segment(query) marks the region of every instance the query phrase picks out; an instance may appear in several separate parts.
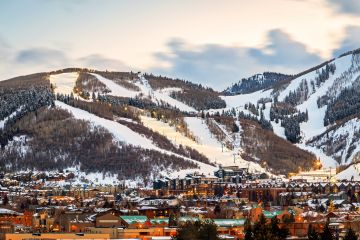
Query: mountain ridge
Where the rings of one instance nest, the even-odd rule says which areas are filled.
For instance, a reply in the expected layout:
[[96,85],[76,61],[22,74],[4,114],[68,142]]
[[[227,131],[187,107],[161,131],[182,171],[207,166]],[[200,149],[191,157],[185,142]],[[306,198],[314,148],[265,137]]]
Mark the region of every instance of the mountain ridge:
[[[137,179],[139,184],[148,185],[151,178],[165,176],[181,176],[193,170],[211,175],[218,165],[237,165],[248,169],[252,172],[261,172],[281,174],[296,171],[300,163],[302,169],[310,169],[315,161],[320,157],[324,166],[349,165],[358,156],[360,135],[359,108],[349,108],[355,102],[360,102],[356,90],[360,82],[360,58],[358,49],[294,75],[286,75],[270,72],[265,74],[274,78],[267,78],[259,74],[248,81],[252,83],[261,80],[261,84],[247,85],[247,93],[237,94],[221,93],[200,85],[181,80],[141,73],[100,71],[82,68],[71,68],[17,77],[0,82],[0,137],[3,164],[0,168],[4,171],[24,170],[17,162],[39,159],[45,164],[56,164],[65,168],[76,168],[87,172],[96,170],[92,165],[103,164],[103,168],[98,168],[103,175],[110,173],[116,175],[118,179]],[[86,161],[88,153],[83,143],[69,132],[62,133],[50,124],[63,124],[62,120],[72,124],[68,127],[83,126],[82,136],[110,136],[105,138],[108,143],[93,145],[97,150],[91,154],[100,160]],[[130,164],[131,160],[124,155],[133,153],[138,165],[147,166],[139,178],[134,171],[131,175],[126,175],[123,168],[112,164]],[[36,135],[30,124],[24,125],[24,118],[52,134],[46,138],[50,145],[48,150],[41,148],[36,143],[46,136]],[[68,112],[67,119],[41,120],[41,115],[47,115],[54,110]],[[82,147],[77,150],[61,142],[68,135],[70,141]],[[272,156],[274,147],[278,148],[276,160]],[[84,155],[76,155],[74,151],[80,151]],[[155,161],[147,156],[151,156],[161,160]],[[203,139],[210,138],[214,140],[209,142]],[[98,133],[92,131],[99,127]],[[56,152],[57,147],[63,152]]]

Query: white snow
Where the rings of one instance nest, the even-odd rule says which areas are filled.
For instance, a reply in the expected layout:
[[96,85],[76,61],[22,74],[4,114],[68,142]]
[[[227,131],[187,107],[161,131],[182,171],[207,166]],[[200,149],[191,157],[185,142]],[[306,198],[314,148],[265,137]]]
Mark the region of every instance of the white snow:
[[220,144],[217,139],[213,136],[212,135],[206,124],[204,119],[195,117],[186,117],[185,120],[187,124],[190,131],[191,132],[192,132],[194,136],[196,136],[197,141],[199,144],[206,145],[210,147],[217,147],[221,146],[221,142]]
[[13,117],[17,115],[16,114],[22,110],[23,108],[23,106],[20,107],[15,111],[12,113],[7,117],[6,117],[2,120],[0,120],[0,129],[4,128],[5,125],[8,120]]
[[4,214],[8,215],[7,214],[13,215],[17,215],[19,216],[24,214],[20,213],[19,213],[9,209],[4,208],[0,208],[0,215],[6,215]]
[[169,105],[177,108],[181,111],[190,112],[197,112],[194,108],[187,105],[169,96],[173,92],[179,91],[183,90],[179,88],[166,88],[154,91],[148,82],[149,81],[142,76],[139,81],[135,84],[140,88],[142,93],[146,96],[148,96],[151,98],[153,102],[158,103],[162,101],[169,104]]
[[23,156],[26,154],[29,148],[29,147],[27,144],[28,137],[25,135],[21,135],[17,136],[14,136],[12,140],[8,142],[8,143],[5,147],[5,149],[16,149],[19,154]]
[[271,89],[269,90],[263,91],[263,90],[248,94],[244,94],[231,96],[221,96],[222,99],[226,102],[227,108],[227,109],[240,107],[244,107],[245,104],[250,102],[256,105],[258,101],[262,98],[266,98],[271,96],[272,91]]
[[[354,57],[351,55],[335,59],[332,63],[335,63],[336,67],[335,73],[329,77],[330,78],[319,86],[316,86],[315,92],[312,92],[312,87],[310,82],[315,80],[318,75],[315,70],[293,80],[283,89],[279,91],[278,101],[283,101],[289,93],[296,90],[300,85],[302,81],[306,81],[309,88],[309,98],[296,107],[302,112],[308,111],[309,120],[300,124],[302,140],[298,147],[312,152],[321,159],[324,166],[331,167],[336,167],[336,162],[333,158],[328,156],[319,148],[304,145],[306,142],[316,136],[326,131],[327,128],[324,125],[324,118],[326,109],[326,105],[318,109],[317,101],[319,97],[331,95],[331,97],[337,96],[343,88],[351,85],[359,75],[360,67],[360,57]],[[221,97],[226,101],[227,107],[225,110],[235,107],[237,114],[240,110],[245,112],[244,105],[250,102],[256,105],[261,98],[271,97],[272,90],[265,90],[252,93],[232,96],[225,96]],[[284,128],[279,123],[271,122],[275,134],[286,139],[284,132]],[[339,138],[352,131],[357,131],[352,124],[352,127],[348,126],[344,126],[344,131],[347,133],[339,133]],[[271,103],[267,103],[264,112],[265,118],[270,119],[270,109]],[[360,146],[357,145],[352,157],[360,150]],[[218,111],[222,112],[222,109],[218,110],[210,110],[210,112]],[[349,146],[349,140],[347,143],[346,150]],[[352,137],[351,133],[348,137]]]
[[79,75],[79,73],[75,72],[70,72],[72,73],[68,73],[56,74],[50,75],[50,82],[55,88],[55,93],[70,95],[73,91],[73,89],[75,86],[76,81]]
[[360,164],[358,163],[359,164],[354,164],[348,167],[348,168],[336,175],[336,179],[341,180],[349,180],[360,181]]
[[[305,141],[315,136],[320,134],[326,130],[326,127],[324,127],[324,118],[326,109],[326,105],[321,108],[318,108],[317,101],[319,97],[326,95],[327,91],[332,87],[335,81],[342,73],[348,69],[351,64],[351,56],[352,55],[337,59],[334,62],[336,66],[336,70],[334,75],[330,75],[329,79],[324,82],[305,102],[296,107],[297,109],[303,112],[308,111],[309,120],[306,122],[300,124],[301,130],[303,134],[303,140]],[[303,79],[307,79],[309,88],[310,88],[310,80],[315,80],[316,75],[317,77],[316,71],[313,71],[292,81],[288,87],[283,91],[279,94],[279,100],[283,101],[290,91],[295,91]]]
[[153,130],[158,132],[166,137],[174,143],[179,144],[190,147],[198,151],[206,156],[211,162],[225,166],[233,166],[235,165],[243,167],[249,167],[249,170],[253,172],[267,172],[258,164],[253,162],[249,162],[242,159],[236,152],[234,164],[234,152],[227,149],[226,147],[222,150],[221,144],[212,136],[206,124],[201,122],[202,120],[199,118],[192,117],[185,118],[189,129],[199,141],[198,143],[186,137],[179,132],[177,132],[175,128],[161,121],[158,121],[155,119],[147,117],[142,117],[141,119],[145,126]]
[[154,149],[158,148],[148,139],[133,131],[127,127],[121,124],[107,119],[101,118],[95,115],[83,110],[76,108],[70,106],[60,101],[56,101],[55,104],[59,107],[67,110],[71,112],[75,118],[88,121],[96,125],[101,126],[108,130],[118,141],[125,142],[136,146],[140,146],[140,144],[143,148]]
[[[75,118],[83,120],[88,121],[95,125],[104,127],[106,129],[113,135],[116,140],[130,144],[135,146],[139,146],[143,148],[151,149],[170,155],[174,155],[185,159],[193,162],[199,165],[200,169],[196,169],[196,171],[203,173],[207,175],[212,174],[216,168],[210,165],[202,163],[186,157],[176,154],[164,149],[161,149],[154,145],[150,140],[143,136],[133,131],[129,128],[119,123],[99,117],[86,111],[76,108],[70,106],[60,101],[56,101],[55,104],[59,107],[67,110],[71,112]],[[194,169],[189,169],[176,172],[181,176],[185,176],[189,172],[194,171]]]
[[159,103],[162,101],[185,112],[198,112],[194,108],[187,105],[169,96],[172,92],[183,91],[179,88],[166,88],[154,91],[149,84],[147,80],[143,76],[134,84],[140,88],[140,91],[133,91],[119,85],[113,81],[103,77],[101,75],[92,73],[96,78],[107,86],[111,91],[110,95],[122,97],[128,97],[133,98],[137,96],[141,93],[144,96],[149,96],[154,103]]
[[[319,147],[319,146],[326,145],[330,138],[334,142],[341,142],[345,145],[340,149],[333,155],[340,158],[342,164],[346,164],[353,160],[355,156],[360,150],[360,144],[357,140],[356,134],[360,133],[360,121],[357,117],[346,122],[332,130],[328,131],[326,135],[324,135],[313,143],[311,145]],[[350,147],[355,147],[348,159],[346,157]],[[322,151],[319,148],[318,151]]]
[[137,94],[138,96],[139,92],[128,89],[118,84],[113,81],[101,76],[102,75],[91,73],[94,76],[101,82],[106,85],[108,89],[110,89],[111,92],[110,95],[116,96],[134,98]]
[[316,157],[319,158],[323,166],[323,167],[328,168],[330,167],[335,168],[338,164],[332,157],[328,156],[321,150],[315,147],[314,147],[300,143],[295,145],[299,147],[300,148],[306,150],[314,154],[315,154]]
[[153,96],[156,100],[165,102],[172,106],[177,108],[181,110],[181,111],[190,112],[198,112],[194,108],[187,105],[169,96],[173,92],[182,91],[182,89],[178,88],[165,88],[159,90],[153,91]]

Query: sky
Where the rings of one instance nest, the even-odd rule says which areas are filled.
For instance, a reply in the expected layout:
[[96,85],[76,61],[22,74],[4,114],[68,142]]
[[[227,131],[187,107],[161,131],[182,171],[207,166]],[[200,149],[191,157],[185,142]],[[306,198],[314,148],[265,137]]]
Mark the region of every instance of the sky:
[[243,78],[266,71],[272,71],[293,74],[297,73],[347,51],[360,48],[360,0],[176,0],[17,0],[0,0],[0,79],[4,80],[15,76],[70,67],[87,67],[102,70],[130,71],[139,71],[188,80],[222,90]]

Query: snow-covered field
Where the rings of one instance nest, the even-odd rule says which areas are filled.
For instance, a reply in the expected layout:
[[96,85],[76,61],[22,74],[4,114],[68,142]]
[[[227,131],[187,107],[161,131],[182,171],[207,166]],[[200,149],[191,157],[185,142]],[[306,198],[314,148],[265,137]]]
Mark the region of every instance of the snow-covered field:
[[190,112],[198,112],[194,108],[187,105],[169,96],[173,92],[183,91],[181,89],[177,88],[165,88],[159,90],[153,91],[153,96],[156,100],[165,102],[172,106],[177,108],[181,110],[181,111]]
[[[327,132],[327,134],[323,136],[311,145],[319,146],[326,145],[330,138],[334,142],[342,142],[343,147],[337,151],[334,155],[340,159],[342,164],[346,164],[353,159],[358,152],[360,152],[360,143],[357,136],[360,132],[360,121],[357,117],[344,123],[336,128],[332,130]],[[348,151],[352,153],[348,156]],[[349,149],[353,149],[352,151]]]
[[110,95],[118,96],[123,97],[128,97],[132,98],[136,96],[140,92],[130,90],[126,88],[121,86],[113,81],[103,77],[101,75],[92,73],[92,75],[96,77],[99,81],[106,85],[108,89],[112,90],[111,91]]
[[75,88],[75,83],[79,75],[77,72],[70,72],[72,73],[68,73],[56,74],[50,75],[50,82],[55,88],[55,93],[70,95],[73,91],[74,86]]
[[181,111],[190,112],[197,112],[195,109],[175,99],[170,97],[170,93],[175,91],[181,91],[181,89],[177,88],[166,88],[158,90],[153,90],[149,83],[148,84],[148,80],[143,77],[141,77],[139,81],[135,84],[140,88],[142,93],[146,96],[149,96],[152,100],[152,101],[156,103],[162,101],[168,104],[181,110]]
[[244,107],[245,104],[250,102],[256,105],[258,101],[262,98],[266,98],[271,96],[272,89],[264,91],[263,90],[248,94],[244,94],[232,96],[221,96],[221,97],[226,103],[228,109],[231,108],[235,108]]
[[336,175],[336,179],[341,180],[349,180],[360,181],[360,164],[355,164],[353,165],[352,165],[343,171]]

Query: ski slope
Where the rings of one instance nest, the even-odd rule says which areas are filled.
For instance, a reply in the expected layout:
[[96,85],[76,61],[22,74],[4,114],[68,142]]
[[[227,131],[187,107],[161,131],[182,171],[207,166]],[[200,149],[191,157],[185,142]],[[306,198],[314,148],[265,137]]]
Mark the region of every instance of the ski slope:
[[111,91],[110,95],[122,97],[126,97],[133,98],[139,94],[139,92],[128,89],[118,84],[113,81],[101,76],[102,75],[91,73],[91,75],[95,76],[98,80],[107,86],[107,88],[111,90]]
[[262,98],[264,98],[271,97],[272,89],[264,91],[263,90],[248,94],[244,94],[231,96],[221,96],[222,99],[226,102],[227,108],[228,109],[235,108],[239,108],[239,107],[243,108],[246,103],[252,103],[256,105],[258,101]]
[[170,106],[178,108],[180,111],[189,112],[197,112],[195,109],[175,99],[170,97],[171,92],[178,91],[182,91],[182,89],[178,88],[166,88],[158,90],[153,90],[149,83],[147,79],[142,76],[140,79],[135,85],[139,87],[144,95],[149,97],[152,101],[156,103],[160,103],[160,101],[162,101],[170,105]]
[[176,128],[169,125],[161,121],[157,121],[156,119],[143,116],[141,119],[145,126],[163,135],[176,144],[179,144],[190,147],[205,155],[211,162],[225,166],[233,166],[235,165],[246,168],[249,167],[250,172],[267,172],[258,164],[253,162],[249,162],[242,159],[239,155],[235,155],[235,163],[234,160],[234,152],[227,149],[226,147],[222,150],[221,144],[215,139],[211,139],[211,134],[209,130],[205,124],[199,123],[200,119],[195,120],[193,119],[185,118],[189,129],[196,129],[196,131],[192,132],[197,139],[200,139],[200,142],[198,143],[186,137],[176,130]]
[[186,175],[186,173],[196,171],[206,174],[206,175],[213,174],[216,168],[213,166],[203,163],[194,160],[160,148],[153,144],[153,142],[147,138],[133,131],[129,128],[117,122],[102,118],[88,112],[68,105],[64,103],[59,101],[55,101],[55,105],[60,108],[67,110],[77,119],[88,121],[94,125],[103,127],[109,131],[114,137],[118,141],[124,142],[135,146],[139,146],[142,148],[151,149],[166,154],[170,155],[174,155],[193,162],[199,165],[199,169],[191,169],[183,170],[176,173],[182,177]]
[[358,163],[359,164],[354,164],[348,167],[348,168],[341,172],[336,175],[335,178],[338,180],[346,180],[350,181],[351,180],[356,181],[360,181],[360,164]]
[[111,134],[112,133],[116,140],[137,146],[140,146],[144,148],[157,150],[158,148],[148,139],[144,137],[133,131],[127,127],[117,122],[102,118],[88,112],[68,105],[60,101],[56,101],[55,105],[70,112],[71,112],[74,118],[83,120],[88,121],[96,125],[101,126],[108,130]]
[[[303,134],[304,141],[308,140],[315,136],[320,134],[326,130],[326,128],[324,125],[324,121],[326,106],[319,108],[317,104],[317,99],[322,96],[326,95],[327,91],[333,86],[336,80],[340,77],[342,73],[348,69],[351,64],[351,56],[348,56],[335,60],[336,68],[334,75],[330,75],[330,78],[323,83],[316,91],[316,92],[311,95],[309,99],[302,104],[296,107],[297,109],[303,112],[308,111],[309,120],[307,122],[301,123],[300,127],[301,127]],[[313,80],[315,77],[315,71],[308,74],[308,76],[302,76],[294,81],[297,82],[301,79]],[[291,87],[289,86],[285,92],[290,91]]]
[[76,81],[79,75],[77,72],[70,72],[72,73],[68,73],[54,74],[50,75],[50,82],[55,88],[55,93],[70,95],[73,91],[73,89],[75,86]]
[[[306,145],[306,142],[321,134],[328,129],[324,125],[324,119],[327,106],[318,107],[318,99],[324,96],[336,97],[342,90],[356,82],[360,75],[360,56],[353,56],[352,54],[335,59],[330,63],[335,64],[336,68],[334,74],[330,74],[329,79],[323,82],[313,90],[311,87],[311,82],[315,82],[318,75],[326,66],[303,75],[293,80],[282,89],[277,90],[279,102],[284,101],[287,96],[298,89],[303,81],[306,81],[309,88],[309,94],[307,99],[302,103],[296,106],[297,110],[304,112],[308,111],[308,121],[300,123],[302,142],[296,146],[313,153],[320,158],[324,166],[329,167],[336,167],[336,162],[332,156],[327,156],[322,149]],[[256,105],[261,98],[274,98],[273,88],[268,90],[263,90],[248,94],[243,94],[232,96],[222,96],[227,105],[227,109],[211,110],[209,112],[228,110],[233,107],[238,115],[239,111],[249,112],[243,106],[249,102]],[[284,129],[281,125],[281,123],[271,122],[275,134],[285,139]],[[341,134],[341,137],[347,137],[352,138],[352,134],[348,132],[358,130],[353,127],[347,128],[345,124],[344,129],[345,133]],[[263,112],[266,119],[270,120],[270,111],[271,103],[266,103],[266,107]],[[351,157],[360,150],[360,146],[356,145],[354,152]],[[349,140],[347,142],[346,150],[349,148]],[[341,162],[345,162],[343,158]]]
[[206,146],[218,148],[220,146],[221,148],[221,145],[215,137],[213,137],[208,127],[202,118],[192,117],[187,117],[186,116],[185,121],[187,124],[190,131],[191,132],[196,136],[197,140],[197,142],[203,145],[208,145]]
[[159,90],[153,91],[153,96],[156,100],[165,102],[169,104],[169,105],[177,108],[181,110],[181,111],[190,112],[198,112],[194,108],[187,105],[169,96],[173,92],[183,91],[179,88],[165,88]]

